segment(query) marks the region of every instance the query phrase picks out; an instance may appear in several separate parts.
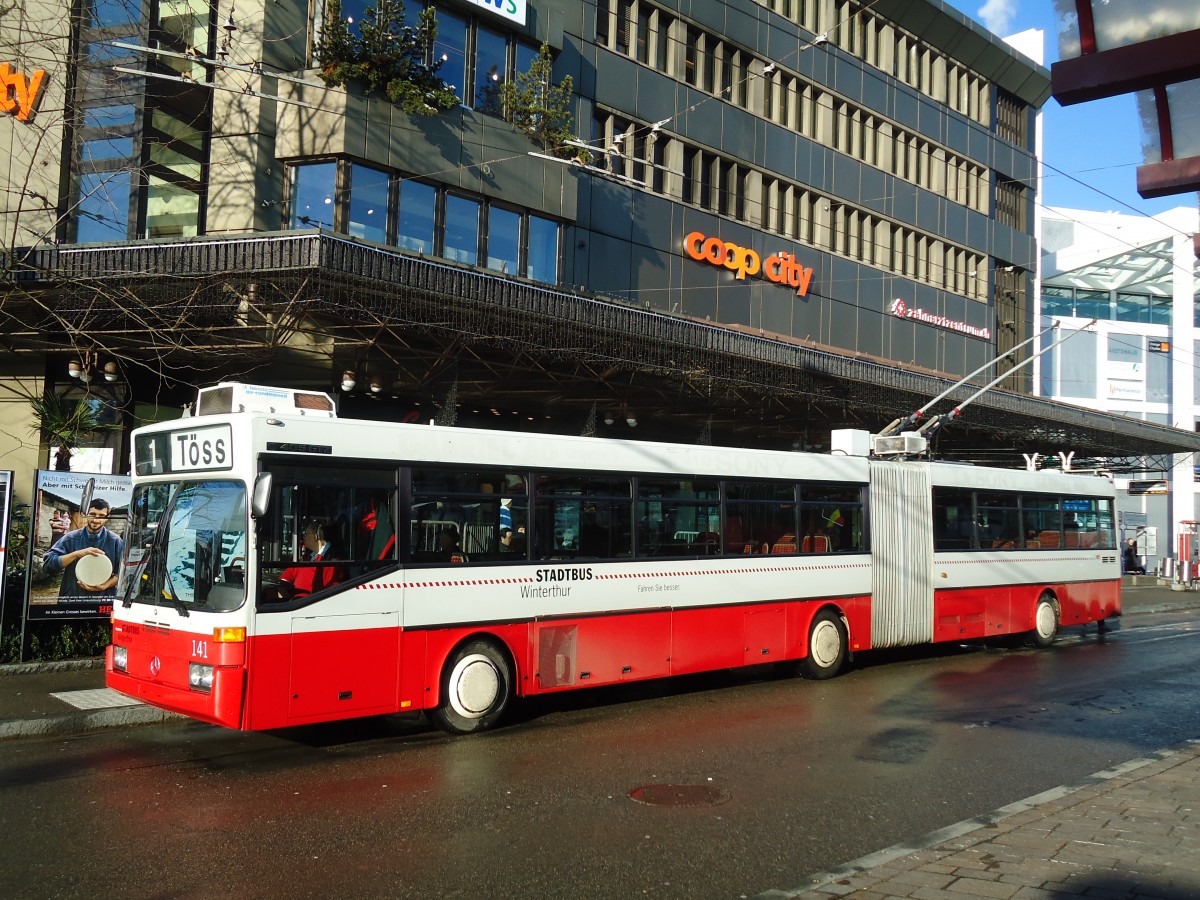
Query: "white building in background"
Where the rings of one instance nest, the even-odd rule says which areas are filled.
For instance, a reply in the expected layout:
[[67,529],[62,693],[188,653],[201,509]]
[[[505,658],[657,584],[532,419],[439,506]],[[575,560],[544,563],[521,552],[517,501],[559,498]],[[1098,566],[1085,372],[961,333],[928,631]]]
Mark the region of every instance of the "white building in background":
[[[1043,337],[1043,347],[1073,331],[1079,333],[1035,361],[1037,390],[1044,396],[1173,427],[1196,429],[1200,418],[1200,310],[1200,279],[1192,236],[1200,230],[1200,211],[1181,207],[1153,217],[1068,209],[1047,209],[1042,216],[1042,266],[1038,318],[1043,329],[1059,322],[1061,331]],[[1162,557],[1180,557],[1180,537],[1195,529],[1185,523],[1197,521],[1194,454],[1178,454],[1173,458],[1151,458],[1142,474],[1117,478],[1118,508],[1126,537],[1134,537],[1141,527],[1157,528],[1156,548],[1143,537],[1138,551],[1147,557],[1148,570]],[[1196,553],[1194,538],[1190,543],[1193,559]]]

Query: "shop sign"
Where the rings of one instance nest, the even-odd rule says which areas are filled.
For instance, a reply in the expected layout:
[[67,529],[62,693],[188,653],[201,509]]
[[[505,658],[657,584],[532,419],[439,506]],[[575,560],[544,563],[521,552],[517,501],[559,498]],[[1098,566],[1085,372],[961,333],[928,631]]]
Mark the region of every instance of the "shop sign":
[[920,308],[911,307],[902,299],[898,298],[891,304],[891,313],[900,318],[905,318],[987,340],[992,337],[990,328],[970,325],[966,323],[928,312]]
[[784,252],[770,256],[764,261],[756,251],[713,237],[707,237],[699,232],[691,232],[684,239],[684,248],[688,256],[695,260],[726,268],[734,272],[737,279],[741,280],[750,275],[760,276],[770,282],[795,288],[798,296],[806,296],[814,270],[800,264],[794,255]]
[[1152,339],[1148,339],[1148,351],[1154,353],[1170,353],[1170,340]]
[[522,25],[526,25],[526,11],[527,5],[526,0],[467,0],[472,4],[483,9],[487,10],[504,18]]
[[24,122],[32,119],[38,102],[45,78],[45,70],[37,69],[28,77],[20,72],[12,71],[11,63],[0,63],[0,108],[4,113],[15,114],[17,119]]
[[1145,386],[1143,381],[1130,381],[1110,378],[1108,382],[1108,399],[1131,401],[1145,401]]

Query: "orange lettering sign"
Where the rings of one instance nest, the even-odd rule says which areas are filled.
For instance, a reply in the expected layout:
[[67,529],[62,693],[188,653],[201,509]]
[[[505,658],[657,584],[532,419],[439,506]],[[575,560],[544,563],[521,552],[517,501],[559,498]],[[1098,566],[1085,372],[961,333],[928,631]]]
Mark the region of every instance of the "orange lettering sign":
[[748,275],[760,275],[770,282],[794,287],[799,296],[806,296],[813,272],[812,268],[802,266],[793,255],[785,252],[770,256],[764,261],[756,251],[693,231],[684,238],[684,249],[691,258],[734,271],[736,279],[743,279]]
[[0,111],[16,115],[17,119],[24,122],[29,121],[33,118],[41,94],[46,72],[40,69],[34,71],[28,78],[20,72],[12,71],[10,63],[0,63]]

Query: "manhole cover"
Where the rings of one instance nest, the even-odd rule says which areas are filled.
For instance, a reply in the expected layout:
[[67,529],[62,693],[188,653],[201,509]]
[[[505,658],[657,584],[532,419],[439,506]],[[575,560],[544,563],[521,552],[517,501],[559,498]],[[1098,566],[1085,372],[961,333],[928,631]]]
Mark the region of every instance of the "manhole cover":
[[650,785],[636,788],[630,791],[629,796],[636,801],[652,805],[675,807],[698,807],[718,805],[729,801],[729,794],[713,786],[701,785]]

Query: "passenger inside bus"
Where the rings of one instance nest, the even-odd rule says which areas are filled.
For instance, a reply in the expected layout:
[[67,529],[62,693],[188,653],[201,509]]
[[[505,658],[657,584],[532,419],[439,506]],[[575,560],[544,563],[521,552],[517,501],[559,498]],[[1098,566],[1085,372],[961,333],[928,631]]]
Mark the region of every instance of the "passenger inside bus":
[[439,558],[443,561],[453,563],[463,563],[468,561],[467,557],[461,547],[459,532],[456,526],[449,525],[444,527],[438,532]]
[[328,539],[329,526],[319,522],[309,522],[304,529],[302,541],[308,565],[290,567],[281,574],[279,586],[280,599],[287,600],[303,597],[339,583],[345,578],[344,569],[332,562],[336,557],[334,549]]

